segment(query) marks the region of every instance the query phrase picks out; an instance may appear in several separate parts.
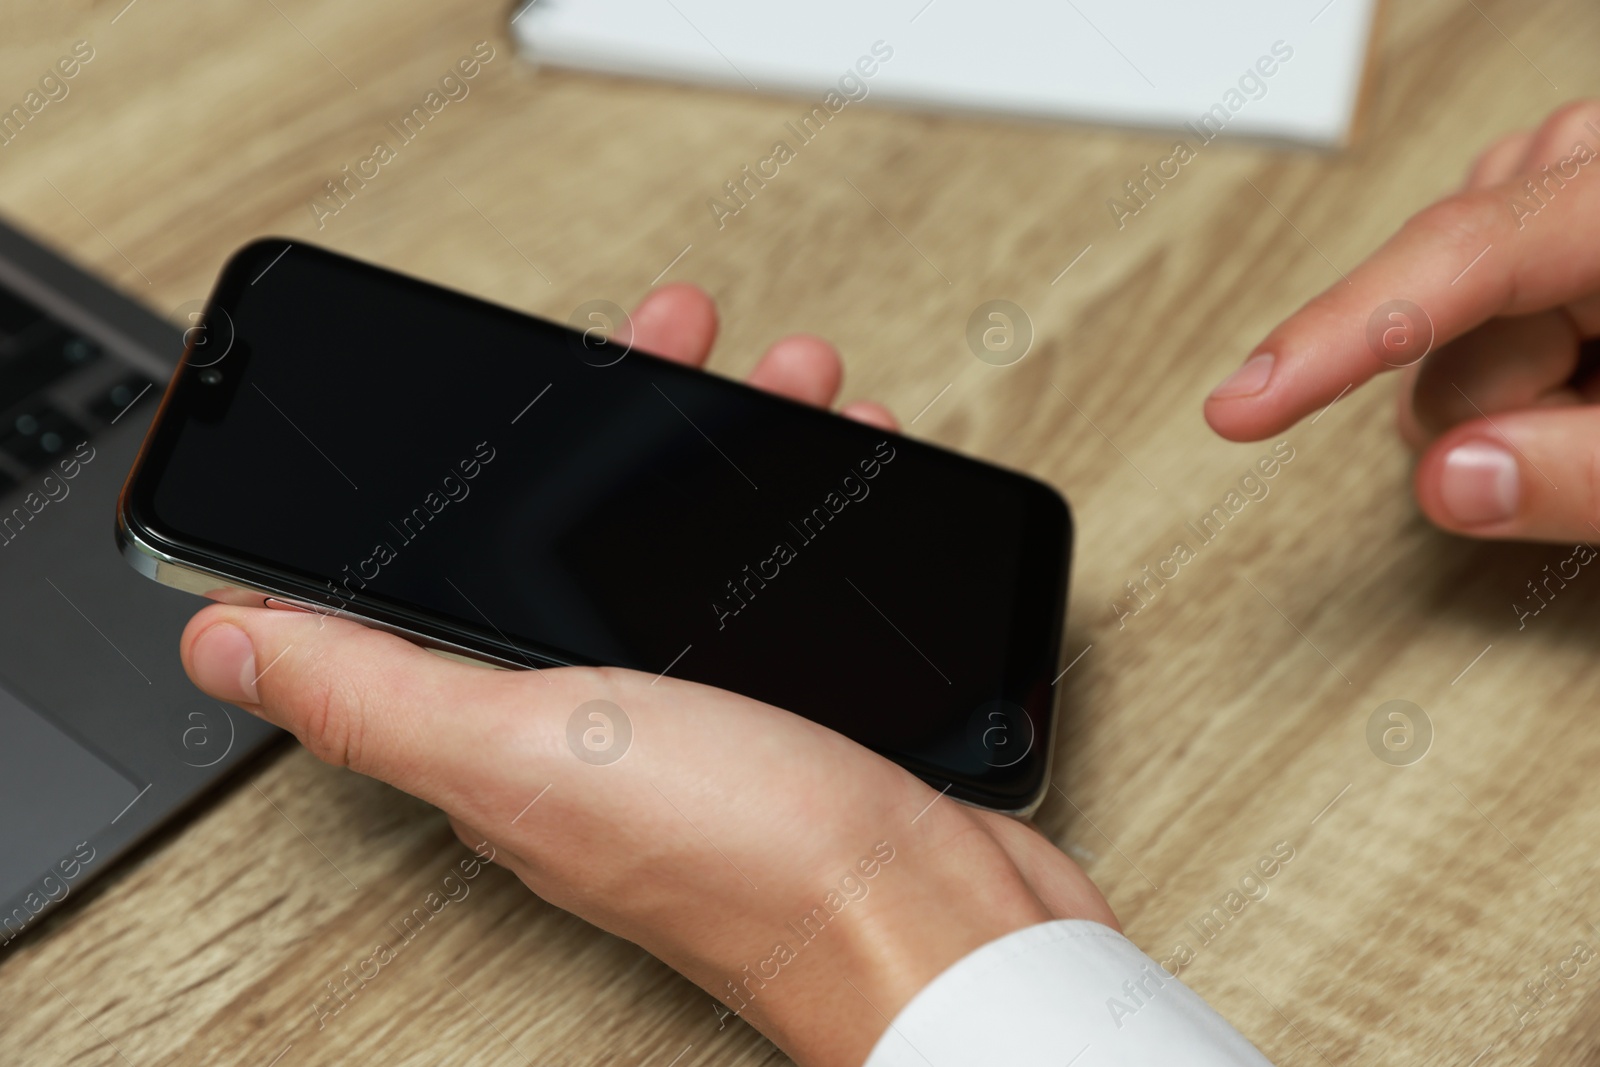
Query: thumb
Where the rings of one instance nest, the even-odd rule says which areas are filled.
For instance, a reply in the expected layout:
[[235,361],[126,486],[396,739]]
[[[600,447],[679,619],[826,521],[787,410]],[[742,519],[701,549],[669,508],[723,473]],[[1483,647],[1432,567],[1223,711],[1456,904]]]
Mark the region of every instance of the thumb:
[[523,772],[559,741],[549,713],[571,681],[551,679],[564,672],[512,672],[482,668],[444,659],[402,639],[346,620],[307,613],[216,605],[199,612],[186,628],[179,647],[185,668],[194,684],[217,699],[233,702],[291,732],[319,759],[380,779],[438,806],[454,811],[502,762]]
[[1461,424],[1437,439],[1422,456],[1415,474],[1415,493],[1428,517],[1445,529],[1483,538],[1546,541],[1600,541],[1600,410],[1590,406],[1509,411]]

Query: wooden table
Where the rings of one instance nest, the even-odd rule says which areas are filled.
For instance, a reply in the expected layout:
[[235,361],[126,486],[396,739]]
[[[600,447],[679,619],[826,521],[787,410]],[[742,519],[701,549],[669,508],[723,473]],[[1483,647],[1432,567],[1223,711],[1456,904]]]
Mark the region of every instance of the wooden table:
[[[1487,546],[1443,536],[1423,522],[1408,495],[1408,459],[1391,432],[1392,389],[1368,387],[1284,435],[1294,458],[1207,544],[1188,532],[1274,445],[1223,443],[1201,422],[1199,400],[1272,324],[1365,255],[1409,213],[1452,187],[1488,138],[1538,120],[1565,98],[1600,92],[1600,8],[1581,0],[1394,3],[1382,28],[1364,135],[1354,151],[1328,155],[1228,140],[1209,147],[1119,231],[1105,201],[1171,147],[1168,136],[926,116],[853,106],[720,230],[706,201],[767,151],[798,102],[529,70],[514,60],[501,5],[472,0],[178,5],[169,0],[81,0],[5,13],[0,98],[18,97],[80,38],[95,56],[0,157],[0,211],[163,311],[203,295],[228,251],[263,232],[309,239],[557,319],[594,297],[632,303],[660,278],[697,280],[720,299],[726,330],[712,367],[736,375],[784,331],[821,331],[843,347],[849,397],[880,397],[920,436],[1038,474],[1069,494],[1081,525],[1067,651],[1073,657],[1053,788],[1037,822],[1101,884],[1134,939],[1162,961],[1189,945],[1183,976],[1279,1064],[1572,1064],[1600,1055],[1600,960],[1591,960],[1529,1015],[1524,984],[1563,967],[1579,941],[1600,949],[1594,841],[1600,830],[1598,577],[1587,571],[1519,632],[1512,604],[1571,548]],[[540,902],[502,871],[490,872],[321,1029],[315,1003],[465,854],[440,816],[419,802],[290,750],[119,870],[0,964],[0,1061],[9,1064],[749,1064],[787,1061],[742,1023],[719,1029],[712,1000],[642,952]],[[333,214],[309,206],[482,40],[495,50],[476,79]],[[1037,332],[1033,352],[1009,368],[978,362],[963,340],[969,314],[990,298],[1020,304]],[[1419,705],[1435,736],[1419,763],[1386,764],[1367,743],[1369,719],[1394,698]],[[1113,604],[1183,539],[1196,556],[1120,624]],[[1293,857],[1264,882],[1246,877],[1274,850]]]

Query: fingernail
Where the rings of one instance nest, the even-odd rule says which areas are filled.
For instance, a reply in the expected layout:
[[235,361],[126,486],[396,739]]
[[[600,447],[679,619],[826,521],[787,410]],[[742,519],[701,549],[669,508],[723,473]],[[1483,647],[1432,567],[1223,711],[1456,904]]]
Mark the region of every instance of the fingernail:
[[221,700],[254,704],[260,702],[256,684],[257,675],[255,650],[249,636],[238,626],[228,623],[218,623],[200,635],[192,650],[194,681],[202,690]]
[[1250,396],[1260,393],[1266,386],[1271,376],[1276,357],[1269,353],[1260,353],[1251,358],[1216,387],[1210,395],[1210,399],[1232,399]]
[[1485,442],[1474,442],[1457,446],[1446,455],[1441,483],[1441,497],[1445,509],[1456,522],[1465,525],[1477,525],[1508,520],[1516,514],[1519,496],[1519,469],[1515,459],[1507,450]]

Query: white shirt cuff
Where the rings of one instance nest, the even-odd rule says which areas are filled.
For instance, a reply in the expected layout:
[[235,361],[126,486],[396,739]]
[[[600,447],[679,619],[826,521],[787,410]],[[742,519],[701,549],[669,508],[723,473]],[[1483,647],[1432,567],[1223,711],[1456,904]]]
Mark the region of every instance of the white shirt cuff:
[[875,1047],[863,1067],[1146,1067],[1154,1063],[1200,1067],[1272,1067],[1269,1061],[1200,998],[1120,934],[1097,922],[1063,919],[1020,930],[976,950],[951,966],[902,1009]]

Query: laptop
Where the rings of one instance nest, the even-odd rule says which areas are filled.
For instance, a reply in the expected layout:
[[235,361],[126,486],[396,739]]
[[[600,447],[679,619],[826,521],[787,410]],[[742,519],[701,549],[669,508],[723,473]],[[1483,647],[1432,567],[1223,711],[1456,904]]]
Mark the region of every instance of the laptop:
[[213,702],[190,684],[178,659],[178,637],[199,603],[192,596],[141,578],[120,558],[113,537],[115,500],[183,347],[183,332],[4,224],[0,223],[0,669],[0,959],[51,910],[77,896],[139,842],[283,734],[242,711]]

